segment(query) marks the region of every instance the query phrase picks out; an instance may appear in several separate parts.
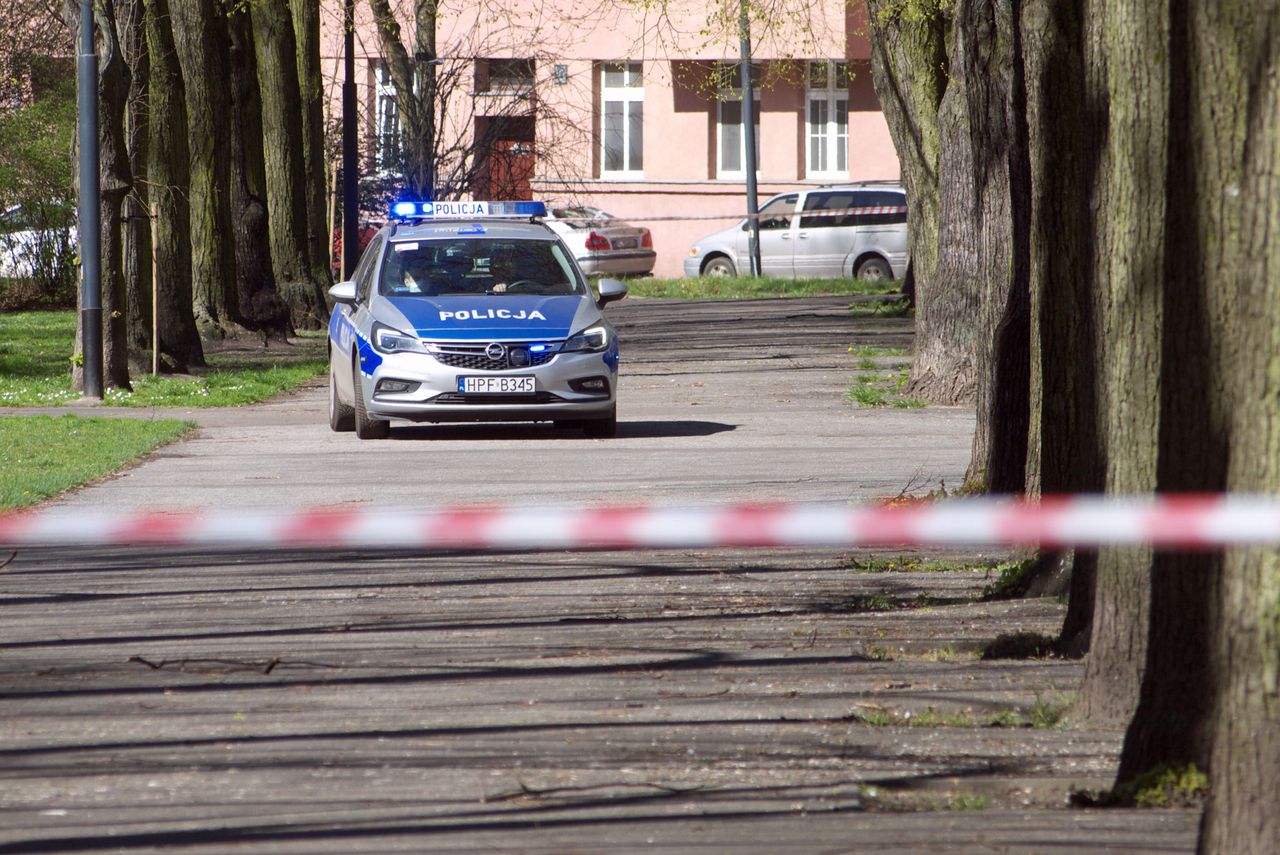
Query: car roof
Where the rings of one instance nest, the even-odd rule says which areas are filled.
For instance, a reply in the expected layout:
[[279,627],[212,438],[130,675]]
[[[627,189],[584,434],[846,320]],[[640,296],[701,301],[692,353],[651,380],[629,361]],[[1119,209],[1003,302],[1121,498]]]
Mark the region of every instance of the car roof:
[[392,224],[387,227],[390,239],[397,242],[403,241],[464,238],[487,239],[515,239],[556,241],[558,237],[547,225],[539,221],[505,218],[480,218],[461,219],[434,219]]
[[825,184],[818,187],[807,189],[836,190],[865,189],[875,189],[906,192],[900,181],[892,180],[868,180],[866,181],[832,184]]

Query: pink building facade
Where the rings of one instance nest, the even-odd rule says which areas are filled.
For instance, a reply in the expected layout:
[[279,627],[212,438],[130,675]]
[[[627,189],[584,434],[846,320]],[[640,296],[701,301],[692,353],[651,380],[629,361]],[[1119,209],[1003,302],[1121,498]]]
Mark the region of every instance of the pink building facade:
[[[510,195],[514,175],[516,192],[545,202],[589,204],[652,230],[658,256],[655,276],[680,276],[682,261],[694,240],[738,221],[746,209],[741,96],[734,67],[740,50],[735,31],[716,36],[715,12],[737,10],[738,2],[670,0],[659,12],[625,0],[590,6],[586,0],[511,0],[500,7],[483,2],[441,3],[436,45],[448,108],[441,121],[441,138],[462,143],[484,131],[497,141],[486,172]],[[803,8],[803,19],[754,23],[753,72],[757,97],[758,185],[761,200],[796,186],[899,177],[899,164],[872,82],[863,7],[850,8],[841,0],[821,0]],[[395,144],[395,102],[366,6],[357,8],[357,81],[370,169],[376,169],[379,146]],[[323,58],[335,117],[341,82],[341,5],[326,5]],[[469,189],[476,198],[489,194],[485,180]],[[413,24],[406,16],[402,32],[412,40]]]

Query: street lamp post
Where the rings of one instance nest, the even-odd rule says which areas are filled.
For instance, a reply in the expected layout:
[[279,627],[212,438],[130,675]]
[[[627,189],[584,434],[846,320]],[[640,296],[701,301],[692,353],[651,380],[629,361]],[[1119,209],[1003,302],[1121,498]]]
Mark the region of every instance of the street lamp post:
[[761,272],[757,178],[757,155],[755,135],[753,91],[751,76],[752,53],[748,12],[748,0],[740,0],[740,74],[742,98],[742,115],[744,139],[747,205],[749,232],[749,250],[752,276],[759,276]]
[[344,81],[342,91],[342,157],[343,171],[342,194],[342,245],[341,276],[344,281],[351,280],[359,255],[359,224],[357,126],[357,109],[355,75],[354,8],[355,0],[344,0]]
[[80,183],[78,235],[80,247],[81,273],[80,315],[83,392],[86,398],[103,399],[103,343],[100,259],[100,187],[97,90],[98,66],[94,37],[94,20],[91,0],[80,0],[80,50],[77,61],[79,148],[79,179]]

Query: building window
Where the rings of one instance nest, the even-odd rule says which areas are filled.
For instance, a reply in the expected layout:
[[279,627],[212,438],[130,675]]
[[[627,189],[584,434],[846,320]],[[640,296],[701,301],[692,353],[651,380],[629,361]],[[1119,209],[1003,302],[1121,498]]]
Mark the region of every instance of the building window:
[[476,79],[477,91],[489,93],[526,96],[533,92],[535,84],[535,62],[529,59],[484,59],[477,62]]
[[601,107],[602,174],[606,176],[627,174],[636,175],[643,172],[643,87],[642,66],[641,62],[611,62],[602,64]]
[[394,171],[399,168],[400,156],[400,123],[398,106],[396,102],[396,89],[387,64],[379,62],[376,73],[376,101],[375,152],[377,168],[381,171]]
[[[740,72],[737,64],[721,63],[716,72],[718,87],[717,156],[717,176],[721,178],[740,178],[745,176],[745,138],[743,132],[742,97],[740,83]],[[753,101],[753,119],[757,160],[757,173],[759,172],[760,138],[760,109],[759,64],[753,63],[751,70]]]
[[848,94],[849,80],[847,63],[840,61],[815,61],[807,64],[807,176],[812,177],[848,177],[848,121],[849,103]]

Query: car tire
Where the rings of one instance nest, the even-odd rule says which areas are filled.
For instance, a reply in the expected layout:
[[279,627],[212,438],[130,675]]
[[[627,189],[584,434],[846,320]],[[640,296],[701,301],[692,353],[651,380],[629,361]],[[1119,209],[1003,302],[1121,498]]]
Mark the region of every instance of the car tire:
[[854,274],[855,278],[869,280],[892,279],[892,271],[886,260],[877,256],[873,256],[862,260],[858,265]]
[[390,425],[388,421],[384,420],[371,419],[368,415],[361,390],[361,385],[358,360],[353,360],[354,426],[357,437],[363,440],[385,439],[389,436]]
[[336,386],[336,376],[331,366],[329,374],[329,424],[333,432],[350,432],[355,429],[354,410],[351,406],[342,403],[338,397]]
[[605,418],[584,420],[581,427],[588,438],[606,439],[615,437],[617,432],[616,407]]
[[736,270],[731,260],[725,256],[715,256],[707,261],[701,269],[701,275],[711,277],[736,276]]

